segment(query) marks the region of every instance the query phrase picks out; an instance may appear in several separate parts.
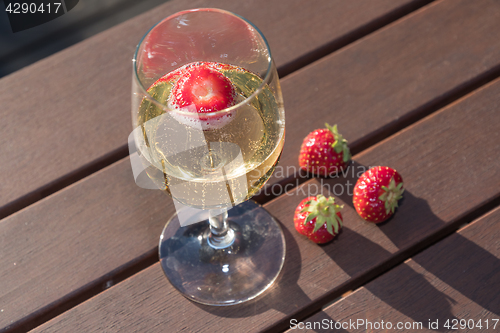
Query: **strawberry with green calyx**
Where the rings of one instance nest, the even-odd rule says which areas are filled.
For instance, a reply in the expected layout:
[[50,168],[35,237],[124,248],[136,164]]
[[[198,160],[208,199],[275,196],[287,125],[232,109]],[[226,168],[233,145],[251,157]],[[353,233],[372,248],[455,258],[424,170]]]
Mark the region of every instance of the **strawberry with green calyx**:
[[296,229],[300,234],[304,235],[314,242],[320,244],[326,243],[330,241],[339,233],[343,226],[343,220],[340,211],[343,207],[335,204],[335,199],[332,197],[327,198],[322,195],[319,195],[315,197],[309,197],[301,201],[295,210],[294,219],[294,225]]
[[398,200],[402,198],[404,187],[401,175],[395,170],[391,168],[383,166],[368,169],[358,180],[354,188],[353,197],[353,203],[356,210],[361,217],[370,222],[379,223],[384,221],[394,214],[395,210],[398,206]]
[[320,176],[331,176],[335,175],[346,167],[351,157],[350,151],[345,138],[338,132],[337,125],[331,126],[326,123],[326,129],[318,129],[308,134],[302,144],[299,155],[299,166],[304,170]]
[[329,131],[333,134],[335,141],[332,145],[336,153],[342,153],[343,159],[343,160],[346,164],[350,159],[351,157],[350,150],[347,144],[347,141],[338,131],[336,123],[333,127],[326,123],[325,124],[325,125]]

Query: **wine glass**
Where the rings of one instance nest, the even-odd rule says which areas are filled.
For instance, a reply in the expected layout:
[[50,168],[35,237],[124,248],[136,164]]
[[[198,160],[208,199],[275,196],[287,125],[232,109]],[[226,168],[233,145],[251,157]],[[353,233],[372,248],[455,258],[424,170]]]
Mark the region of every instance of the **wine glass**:
[[279,275],[285,256],[285,240],[280,226],[268,212],[249,199],[259,191],[272,174],[278,162],[284,144],[284,107],[277,73],[266,38],[253,24],[238,15],[219,9],[206,8],[179,12],[163,20],[150,29],[139,43],[133,61],[132,115],[134,130],[131,135],[142,168],[137,172],[137,160],[131,158],[137,183],[145,173],[156,187],[170,194],[175,203],[176,213],[167,223],[160,237],[159,254],[162,269],[173,286],[189,299],[200,303],[219,306],[237,304],[254,298],[269,288]]

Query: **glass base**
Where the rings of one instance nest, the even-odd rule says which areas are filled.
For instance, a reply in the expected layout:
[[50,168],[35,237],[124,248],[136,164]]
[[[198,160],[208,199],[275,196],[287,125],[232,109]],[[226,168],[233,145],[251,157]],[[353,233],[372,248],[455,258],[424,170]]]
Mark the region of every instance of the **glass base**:
[[284,263],[285,253],[285,239],[280,226],[268,212],[252,201],[246,201],[228,211],[228,226],[234,231],[235,239],[227,248],[217,249],[208,244],[208,239],[211,233],[208,220],[180,228],[178,217],[174,215],[164,228],[160,240],[159,249],[160,263],[165,274],[173,286],[181,292],[184,296],[193,301],[209,305],[224,306],[238,304],[255,298],[271,286],[278,276]]

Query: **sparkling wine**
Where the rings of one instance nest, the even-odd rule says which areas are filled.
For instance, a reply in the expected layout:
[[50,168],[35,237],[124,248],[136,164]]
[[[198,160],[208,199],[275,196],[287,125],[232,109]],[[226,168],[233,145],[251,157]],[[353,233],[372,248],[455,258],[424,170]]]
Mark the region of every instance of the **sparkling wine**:
[[[230,80],[235,89],[236,105],[219,112],[206,115],[188,111],[189,109],[177,110],[170,106],[167,110],[163,105],[169,105],[169,96],[178,76],[167,74],[152,85],[147,91],[159,104],[143,98],[137,116],[137,125],[141,127],[141,135],[136,140],[148,174],[158,187],[165,190],[181,203],[193,207],[207,209],[226,207],[243,202],[255,194],[265,183],[273,172],[283,148],[284,139],[283,102],[275,96],[281,96],[281,92],[274,91],[257,75],[239,67],[221,64],[216,69]],[[272,87],[279,90],[279,83]],[[252,94],[256,94],[255,98],[248,99]]]

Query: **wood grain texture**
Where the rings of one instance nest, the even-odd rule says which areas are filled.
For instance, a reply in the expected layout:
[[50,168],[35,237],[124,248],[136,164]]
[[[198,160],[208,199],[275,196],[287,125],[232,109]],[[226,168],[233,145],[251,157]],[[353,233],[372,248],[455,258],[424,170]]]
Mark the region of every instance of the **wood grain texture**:
[[0,21],[0,77],[10,73],[47,56],[85,39],[97,33],[164,3],[162,0],[147,0],[139,2],[128,0],[112,0],[108,1],[86,0],[78,3],[70,12],[33,29],[29,29],[13,33],[7,19]]
[[[133,184],[127,159],[93,177],[92,182],[85,186],[87,179],[70,188],[71,192],[63,191],[1,222],[2,232],[2,260],[3,266],[2,277],[9,289],[3,289],[1,305],[6,303],[2,325],[10,325],[47,311],[88,290],[89,286],[104,284],[120,271],[130,266],[133,262],[151,254],[157,242],[156,238],[164,223],[164,219],[173,212],[172,207],[167,205],[164,212],[160,211],[162,204],[149,211],[147,207],[133,208],[129,215],[122,212],[123,207],[136,207],[138,198],[143,198],[141,202],[159,202],[161,195],[147,192],[139,189]],[[328,291],[347,283],[349,276],[362,276],[369,268],[373,268],[399,250],[388,237],[374,233],[371,228],[360,239],[350,235],[361,242],[366,238],[373,242],[359,249],[369,248],[373,256],[365,259],[360,252],[355,260],[361,263],[358,270],[347,266],[347,274],[331,281],[323,288],[322,282],[309,287],[315,291],[306,288],[308,295],[299,290],[300,302],[291,302],[289,298],[279,301],[273,300],[278,311],[287,315],[301,310],[313,299],[318,299]],[[313,125],[304,123],[313,117],[293,117],[293,113],[302,114],[306,103],[317,111],[330,112],[327,106],[329,91],[322,91],[322,98],[317,95],[305,95],[308,102],[294,103],[286,110],[292,117],[287,126],[297,131],[310,131],[304,127]],[[392,30],[399,31],[399,24],[408,25],[407,20],[414,22],[408,29],[413,29],[420,24],[437,24],[442,21],[443,17],[433,13],[434,22],[421,13],[417,13],[391,27]],[[293,202],[276,203],[270,208],[281,221],[291,221],[291,208],[299,201],[300,195],[292,197]],[[286,95],[288,87],[295,87],[314,66],[310,66],[302,71],[283,80]],[[291,276],[292,285],[297,285],[301,262],[296,259],[298,263],[294,266],[286,266],[284,276]],[[360,133],[370,132],[360,126],[371,126],[371,124],[360,121],[359,117],[344,117],[352,122],[351,129],[358,127]],[[288,241],[289,245],[288,252],[292,254],[292,258],[300,258],[297,243],[289,232]],[[90,230],[84,241],[73,243],[73,239],[88,223]],[[98,249],[105,248],[104,255],[93,252],[91,261],[84,256],[90,244]],[[493,192],[487,192],[475,197],[476,201],[471,203],[467,209],[472,209],[483,200],[491,196]],[[442,2],[425,10],[435,12],[437,7],[441,15],[449,15],[439,6],[445,6],[446,2]],[[425,182],[419,184],[424,190],[423,194],[433,197],[432,190]],[[328,255],[312,251],[313,255],[307,257],[307,262],[312,261],[318,255],[329,261]],[[40,233],[49,224],[56,240]],[[23,259],[30,264],[16,267],[20,273],[12,273],[12,267]],[[32,278],[30,274],[33,261],[37,264],[37,278]],[[74,197],[80,195],[79,200],[64,201],[64,198],[71,193]],[[153,218],[151,229],[144,229],[143,222]],[[291,140],[298,142],[295,133],[287,137],[287,148]],[[450,219],[456,218],[457,212],[463,213],[460,203],[456,212],[452,212]],[[392,158],[388,160],[389,152],[380,161],[387,162],[396,161]],[[327,86],[332,77],[320,77]],[[434,130],[439,133],[443,130],[439,123]],[[263,322],[262,327],[272,325],[273,321]],[[105,43],[100,39],[90,39],[94,43]],[[425,156],[425,150],[416,152],[418,156]],[[115,192],[112,184],[118,184],[119,192]],[[490,10],[494,18],[497,13],[492,6]],[[305,244],[307,251],[317,248]],[[415,156],[407,156],[404,163],[408,163],[407,159],[413,160]],[[483,50],[487,49],[485,45],[473,47]],[[33,293],[32,297],[24,297],[27,291]],[[73,250],[72,255],[67,257],[68,248]],[[284,154],[285,166],[287,162],[285,155],[296,154],[290,152]],[[39,285],[44,285],[46,291],[41,292]],[[423,162],[433,164],[432,160],[423,159]],[[432,228],[427,228],[427,235],[432,234]],[[275,318],[272,310],[267,318]],[[379,32],[387,35],[389,28]],[[372,49],[377,50],[376,43],[372,42]],[[300,290],[307,282],[301,280]],[[326,71],[325,60],[320,63]],[[407,148],[395,147],[398,152]],[[463,11],[461,15],[470,15],[468,11]],[[433,148],[433,144],[429,142],[427,149]],[[32,256],[40,252],[40,259]],[[108,34],[101,34],[98,38],[104,38]],[[26,228],[21,228],[23,223],[29,224]],[[489,16],[482,13],[486,22]],[[419,201],[419,208],[426,207]],[[317,271],[314,266],[306,269]],[[356,235],[361,229],[349,234]],[[368,100],[365,110],[371,105]],[[378,112],[384,108],[378,108],[373,112]],[[438,183],[442,181],[438,172]],[[29,240],[23,243],[18,240],[23,239]],[[313,82],[313,77],[309,77],[309,82]],[[438,153],[438,157],[442,159],[442,153]],[[58,266],[58,261],[66,264]],[[400,39],[405,35],[401,31]],[[361,45],[365,41],[361,41],[356,45]],[[340,52],[328,60],[334,59]],[[464,116],[464,121],[471,121]],[[93,153],[89,146],[88,153]],[[405,98],[412,97],[407,94]],[[120,237],[116,236],[119,231]]]
[[[368,321],[380,328],[376,331],[383,331],[380,327],[382,321],[392,324],[394,330],[399,323],[410,325],[419,325],[413,323],[422,323],[422,332],[451,331],[444,326],[448,320],[451,327],[453,320],[464,320],[469,326],[461,327],[459,321],[456,327],[460,332],[492,331],[495,323],[494,319],[500,319],[500,242],[500,207],[419,254],[410,260],[374,280],[346,297],[327,307],[297,327],[310,327],[314,329],[291,329],[287,332],[330,332],[329,327],[364,320],[359,327],[344,325],[344,329],[334,330],[341,332],[365,332],[370,329]],[[482,329],[476,326],[480,320]]]
[[[280,163],[281,167],[298,167],[298,152],[303,139],[313,129],[324,128],[324,123],[337,124],[340,131],[349,142],[350,147],[355,153],[407,125],[434,110],[444,101],[493,72],[498,75],[500,71],[500,40],[489,32],[500,30],[500,2],[487,0],[480,3],[465,0],[436,2],[332,54],[309,66],[292,74],[293,80],[284,80],[282,85],[284,94],[287,128],[286,142]],[[276,172],[269,185],[275,182],[285,182],[289,172],[280,177]]]
[[[21,318],[25,321],[58,307],[81,294],[83,290],[94,289],[97,293],[113,284],[118,274],[148,257],[157,257],[154,247],[158,243],[159,235],[168,218],[174,213],[173,203],[164,193],[139,189],[131,176],[129,159],[120,163],[120,168],[113,165],[101,171],[94,176],[70,186],[64,191],[40,201],[29,208],[13,215],[0,223],[0,262],[2,266],[0,270],[0,332],[10,326],[17,327]],[[122,235],[135,235],[131,239]]]
[[[499,171],[500,161],[490,153],[500,150],[500,140],[497,126],[500,116],[496,109],[500,102],[500,79],[451,106],[429,117],[355,157],[356,161],[346,176],[338,179],[313,179],[264,206],[283,224],[287,245],[287,256],[281,277],[272,290],[254,301],[238,306],[219,308],[197,305],[185,299],[164,279],[160,266],[156,264],[37,328],[34,332],[46,332],[71,330],[85,332],[97,332],[105,330],[130,330],[158,332],[167,327],[174,331],[202,331],[208,327],[212,330],[222,332],[287,329],[290,318],[298,318],[318,309],[324,304],[338,297],[350,289],[358,286],[405,259],[409,250],[423,244],[444,230],[462,223],[469,212],[500,196]],[[350,194],[358,173],[365,166],[382,164],[394,167],[404,176],[406,192],[396,216],[384,224],[376,225],[361,220],[353,209]],[[295,232],[293,224],[293,209],[305,197],[319,192],[336,195],[345,206],[343,213],[345,228],[335,241],[325,246],[317,246]]]
[[[131,60],[137,44],[145,32],[162,18],[184,9],[207,6],[207,2],[199,0],[182,1],[174,0],[71,47],[57,54],[2,79],[0,89],[1,112],[4,126],[0,134],[0,172],[2,179],[0,190],[0,219],[123,157],[127,154],[126,144],[128,135],[132,129],[130,115]],[[290,67],[299,59],[310,56],[314,51],[336,43],[356,31],[406,8],[425,4],[429,0],[404,0],[396,2],[391,0],[317,1],[313,7],[305,0],[295,0],[286,2],[262,0],[244,3],[226,0],[210,1],[210,6],[230,10],[246,17],[257,25],[268,38],[278,68]]]

